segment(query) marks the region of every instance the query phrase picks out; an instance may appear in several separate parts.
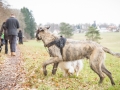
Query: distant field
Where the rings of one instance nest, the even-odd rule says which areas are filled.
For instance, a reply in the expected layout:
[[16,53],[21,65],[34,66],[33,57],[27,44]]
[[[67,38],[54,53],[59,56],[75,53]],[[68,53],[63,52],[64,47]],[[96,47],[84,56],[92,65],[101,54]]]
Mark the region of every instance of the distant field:
[[[32,89],[36,88],[38,90],[120,90],[120,68],[119,70],[120,64],[120,59],[108,54],[107,55],[105,62],[107,69],[111,71],[113,78],[116,84],[114,87],[111,85],[110,81],[106,75],[106,77],[102,84],[100,86],[98,85],[99,77],[90,69],[88,60],[84,60],[84,67],[82,71],[80,73],[78,77],[77,77],[74,75],[70,77],[66,77],[66,78],[62,76],[62,72],[58,69],[57,74],[53,76],[52,74],[51,76],[52,65],[47,66],[48,74],[46,77],[43,75],[42,68],[42,62],[49,59],[49,55],[47,51],[47,48],[45,48],[42,42],[43,41],[38,42],[35,40],[31,40],[27,42],[26,43],[25,41],[23,45],[18,45],[21,51],[25,65],[26,75],[26,80],[23,84],[23,87],[27,90],[27,87],[29,87]],[[109,48],[114,51],[119,52],[120,52],[120,33],[101,33],[101,37],[104,38],[100,41],[102,45]],[[84,34],[76,34],[72,37],[75,39],[81,40],[85,40]]]
[[[119,49],[120,45],[120,32],[112,32],[114,33],[108,32],[110,33],[101,33],[100,36],[102,39],[100,40],[100,44],[109,48],[116,51],[120,51],[120,47]],[[72,38],[74,39],[81,40],[85,40],[86,38],[84,33],[80,33],[78,34],[74,34]]]

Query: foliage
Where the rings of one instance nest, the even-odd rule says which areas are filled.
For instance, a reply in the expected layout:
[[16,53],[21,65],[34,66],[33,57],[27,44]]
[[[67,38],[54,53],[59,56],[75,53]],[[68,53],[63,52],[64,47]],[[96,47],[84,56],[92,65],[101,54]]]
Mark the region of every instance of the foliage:
[[94,28],[92,25],[91,27],[89,27],[88,31],[87,31],[85,36],[86,36],[88,40],[90,40],[98,42],[98,40],[102,39],[101,38],[100,36],[100,32],[97,30],[96,29],[98,28]]
[[21,11],[23,14],[25,18],[24,19],[26,25],[25,32],[29,34],[28,35],[32,36],[30,37],[33,38],[34,38],[34,32],[36,29],[36,25],[35,20],[32,14],[32,10],[31,12],[28,8],[23,7],[21,10]]
[[68,24],[63,22],[63,23],[60,24],[60,33],[58,34],[64,35],[66,37],[71,37],[73,35],[72,31],[73,33],[73,29],[72,26]]
[[81,25],[79,24],[77,25],[76,26],[77,29],[81,29]]

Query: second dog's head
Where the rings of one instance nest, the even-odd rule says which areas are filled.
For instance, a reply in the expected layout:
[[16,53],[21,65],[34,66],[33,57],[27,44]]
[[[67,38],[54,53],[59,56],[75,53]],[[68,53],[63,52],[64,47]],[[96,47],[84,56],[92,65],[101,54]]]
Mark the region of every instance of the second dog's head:
[[74,72],[75,72],[73,67],[71,67],[70,69],[69,67],[68,74],[69,76],[70,74],[70,76],[74,74]]

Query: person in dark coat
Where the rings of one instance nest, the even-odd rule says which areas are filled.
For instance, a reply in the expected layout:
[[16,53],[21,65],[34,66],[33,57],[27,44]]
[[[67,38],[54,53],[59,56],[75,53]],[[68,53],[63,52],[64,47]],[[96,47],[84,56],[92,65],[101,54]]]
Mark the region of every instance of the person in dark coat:
[[6,25],[6,27],[8,32],[8,36],[10,44],[11,56],[15,56],[16,55],[15,51],[16,53],[16,46],[17,34],[17,30],[19,27],[19,23],[17,19],[15,18],[14,14],[11,14],[11,16],[8,20],[7,18]]
[[[3,39],[5,44],[5,54],[8,54],[8,33],[7,33],[6,22],[3,22],[2,26],[0,31],[0,38],[2,36],[2,34],[4,34],[2,42],[3,42]],[[0,48],[1,48],[0,50],[3,48],[1,46],[4,44],[1,44]],[[5,32],[3,33],[3,32]]]
[[23,44],[23,38],[22,31],[20,29],[18,33],[19,40],[19,44]]

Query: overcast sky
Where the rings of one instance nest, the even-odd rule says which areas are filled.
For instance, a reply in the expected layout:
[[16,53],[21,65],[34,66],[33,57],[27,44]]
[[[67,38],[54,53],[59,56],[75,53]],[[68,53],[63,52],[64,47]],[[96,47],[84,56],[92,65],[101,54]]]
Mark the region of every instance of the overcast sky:
[[14,8],[18,8],[19,9],[23,7],[27,7],[28,9],[33,11],[33,15],[37,24],[42,23],[42,24],[51,23],[57,23],[64,22],[72,24],[87,23],[93,23],[93,21],[96,21],[96,23],[108,23],[120,24],[120,0],[7,0],[10,5]]

